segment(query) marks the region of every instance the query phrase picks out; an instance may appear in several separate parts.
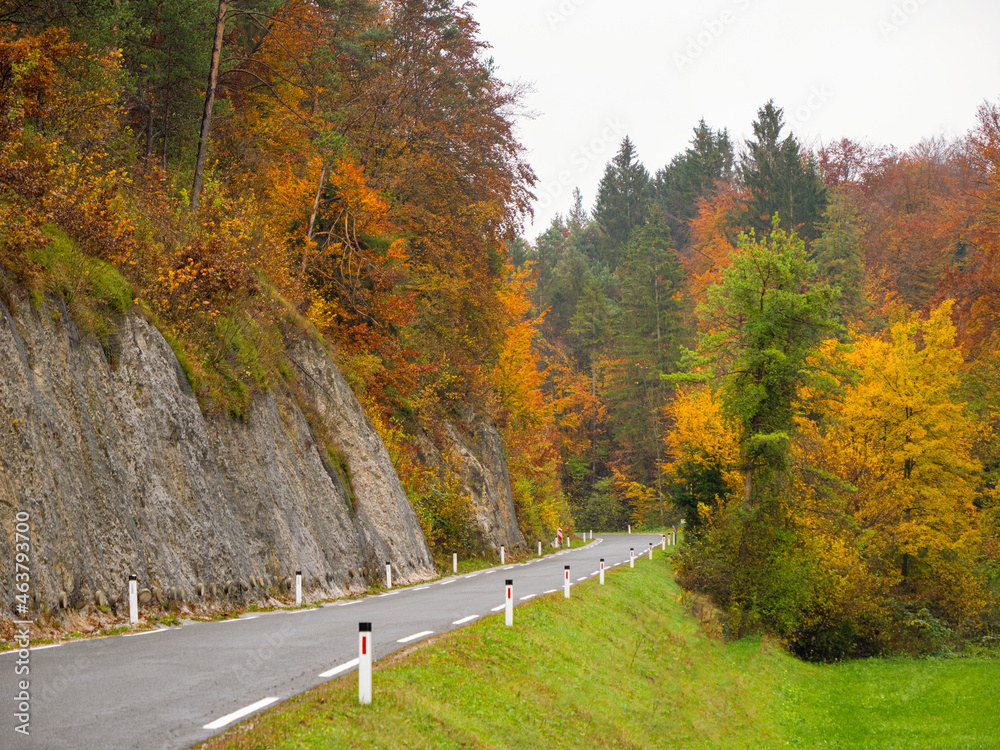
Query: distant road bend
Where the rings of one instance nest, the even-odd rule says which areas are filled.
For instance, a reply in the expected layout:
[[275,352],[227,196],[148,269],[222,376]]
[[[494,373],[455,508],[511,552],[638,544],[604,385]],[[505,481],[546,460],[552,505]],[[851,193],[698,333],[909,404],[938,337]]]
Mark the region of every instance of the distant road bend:
[[[375,659],[436,634],[462,627],[503,608],[505,578],[513,578],[515,604],[562,590],[565,564],[571,565],[571,583],[575,586],[597,575],[600,557],[605,559],[606,569],[628,563],[630,546],[638,559],[653,541],[659,551],[660,534],[612,534],[545,557],[451,577],[354,600],[337,600],[312,609],[248,614],[234,620],[188,623],[183,626],[33,648],[30,657],[31,706],[30,735],[26,737],[14,731],[13,700],[7,700],[0,716],[0,748],[108,748],[186,748],[210,738],[246,716],[356,669],[358,622],[372,622]],[[0,654],[0,691],[9,699],[17,694],[16,651]]]

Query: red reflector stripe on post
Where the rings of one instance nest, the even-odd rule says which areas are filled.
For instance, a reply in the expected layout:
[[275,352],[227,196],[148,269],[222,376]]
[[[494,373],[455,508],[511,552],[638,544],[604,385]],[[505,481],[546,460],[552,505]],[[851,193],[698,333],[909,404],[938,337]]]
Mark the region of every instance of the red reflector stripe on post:
[[363,635],[362,640],[362,655],[366,655],[367,653],[367,637]]

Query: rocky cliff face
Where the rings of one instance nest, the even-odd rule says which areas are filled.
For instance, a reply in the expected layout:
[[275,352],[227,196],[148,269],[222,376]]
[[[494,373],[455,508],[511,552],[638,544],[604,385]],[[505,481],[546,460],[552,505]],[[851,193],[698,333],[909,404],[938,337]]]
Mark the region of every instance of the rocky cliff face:
[[316,344],[300,343],[289,353],[299,369],[299,389],[346,461],[349,480],[333,469],[295,398],[280,390],[257,399],[245,421],[204,416],[170,347],[157,330],[137,316],[127,316],[114,336],[114,364],[110,364],[99,342],[82,335],[71,322],[53,322],[53,309],[37,310],[26,303],[12,312],[0,304],[0,524],[0,598],[9,614],[14,594],[16,513],[30,514],[32,592],[48,606],[79,606],[89,601],[121,600],[131,572],[157,596],[253,597],[301,569],[307,589],[335,596],[383,580],[385,561],[392,561],[394,580],[413,581],[433,575],[433,563],[419,523],[393,470],[386,449],[329,356]]
[[462,427],[450,422],[444,425],[443,435],[435,446],[426,435],[420,442],[419,448],[423,461],[439,467],[443,461],[442,453],[449,454],[449,465],[458,467],[463,486],[469,494],[477,528],[484,545],[495,550],[502,546],[509,550],[523,546],[525,541],[517,522],[504,447],[496,425],[487,417],[482,417],[467,409],[464,415]]

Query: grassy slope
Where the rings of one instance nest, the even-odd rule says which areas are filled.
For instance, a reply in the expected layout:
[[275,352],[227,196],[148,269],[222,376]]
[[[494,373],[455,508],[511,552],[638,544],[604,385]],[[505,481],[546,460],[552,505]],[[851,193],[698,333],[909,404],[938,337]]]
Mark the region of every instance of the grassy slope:
[[662,555],[651,564],[640,560],[635,571],[615,569],[602,589],[594,580],[574,589],[570,602],[557,593],[515,609],[515,628],[505,629],[501,614],[376,664],[373,707],[358,708],[354,674],[292,699],[206,745],[211,748],[444,747],[732,747],[993,747],[1000,739],[996,686],[1000,662],[986,660],[922,661],[868,661],[830,667],[802,664],[765,642],[751,639],[728,645],[704,636],[681,602],[667,560]]

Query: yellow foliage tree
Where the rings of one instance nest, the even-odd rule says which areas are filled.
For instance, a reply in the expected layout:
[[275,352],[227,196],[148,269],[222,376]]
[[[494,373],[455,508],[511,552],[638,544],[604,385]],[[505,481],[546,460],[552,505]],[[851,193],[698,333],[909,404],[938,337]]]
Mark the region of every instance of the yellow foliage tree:
[[548,536],[560,525],[570,528],[571,522],[561,489],[558,427],[552,399],[543,391],[545,375],[534,341],[543,316],[531,316],[530,291],[534,288],[535,278],[531,267],[518,270],[508,266],[506,280],[497,294],[507,317],[504,336],[497,360],[487,379],[498,400],[496,409],[507,457],[513,495],[522,529],[530,538]]
[[[742,479],[739,469],[739,445],[736,429],[724,418],[721,397],[706,386],[689,386],[678,388],[674,397],[665,409],[667,419],[671,426],[664,436],[664,461],[660,464],[666,481],[688,488],[679,494],[680,504],[686,507],[692,519],[708,520],[707,512],[717,503],[719,494],[742,493]],[[696,477],[703,477],[714,472],[720,481],[711,487],[694,486]]]
[[811,534],[826,568],[839,576],[841,583],[853,576],[857,586],[840,587],[844,596],[858,597],[858,587],[876,599],[892,590],[902,600],[930,607],[955,622],[982,609],[984,595],[972,569],[978,535],[978,512],[973,503],[979,467],[970,453],[976,429],[955,397],[962,360],[950,315],[951,303],[946,301],[923,320],[916,315],[891,327],[887,337],[859,336],[850,352],[828,341],[817,364],[828,371],[847,371],[838,397],[833,390],[817,400],[809,391],[802,393],[816,419],[799,418],[800,439],[796,445],[796,500],[793,512]]

